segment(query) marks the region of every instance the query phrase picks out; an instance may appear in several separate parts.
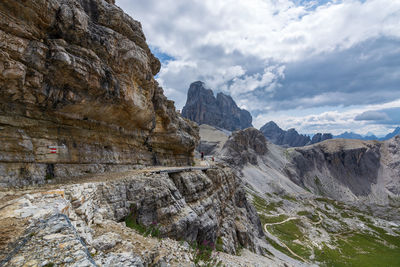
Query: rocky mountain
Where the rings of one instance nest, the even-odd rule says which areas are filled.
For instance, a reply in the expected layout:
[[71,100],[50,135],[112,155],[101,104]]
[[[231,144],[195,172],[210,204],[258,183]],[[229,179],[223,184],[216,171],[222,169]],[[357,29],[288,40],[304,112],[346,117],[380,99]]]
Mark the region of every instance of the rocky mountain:
[[182,116],[198,123],[199,124],[206,124],[232,131],[252,127],[252,117],[248,111],[238,108],[234,100],[229,96],[219,92],[216,97],[211,89],[206,89],[203,82],[198,81],[191,84],[189,90],[188,89],[187,101],[182,111]]
[[308,136],[299,134],[294,128],[290,129],[286,131],[282,129],[274,122],[270,121],[260,128],[260,130],[268,140],[274,144],[289,147],[299,147],[317,143],[325,140],[332,139],[332,134],[324,134],[318,133],[314,135],[312,139]]
[[[0,2],[0,259],[0,266],[190,266],[198,263],[216,265],[220,262],[231,262],[231,255],[243,251],[255,257],[263,257],[265,240],[259,217],[246,195],[242,180],[229,166],[219,164],[211,167],[194,167],[194,149],[198,143],[199,135],[197,125],[176,113],[173,102],[166,98],[154,78],[160,68],[160,62],[150,51],[139,23],[128,16],[110,0],[27,0],[5,0]],[[219,101],[222,111],[226,113],[232,100],[221,95]]]
[[[265,138],[260,136],[261,131],[252,128],[233,133],[223,145],[222,149],[216,153],[220,159],[226,162],[234,168],[241,169],[241,173],[247,173],[246,169],[255,167],[263,172],[263,178],[266,183],[269,176],[276,176],[283,180],[288,179],[299,187],[314,194],[326,196],[341,201],[362,201],[387,205],[394,199],[400,197],[400,159],[398,155],[400,148],[400,135],[384,142],[343,139],[334,139],[307,146],[284,149],[268,142]],[[251,170],[248,177],[244,175],[247,181],[252,180],[251,176],[257,176]],[[288,192],[292,192],[291,188]]]
[[400,138],[397,137],[384,142],[340,139],[330,140],[317,145],[301,148],[296,148],[288,151],[293,164],[292,166],[287,168],[288,175],[292,181],[301,186],[310,190],[315,193],[344,201],[351,201],[362,200],[382,204],[386,204],[390,203],[391,199],[399,196],[400,190],[400,179],[399,158],[397,154],[400,148]]
[[188,244],[205,244],[213,247],[218,244],[218,250],[235,254],[240,248],[244,247],[260,253],[259,239],[264,236],[259,219],[253,207],[247,199],[241,180],[227,166],[205,171],[198,170],[170,173],[132,172],[110,175],[103,174],[80,183],[78,179],[72,180],[68,185],[45,187],[21,196],[17,194],[0,195],[1,202],[6,208],[0,210],[0,263],[4,266],[22,266],[26,263],[35,264],[46,262],[56,265],[67,263],[82,266],[157,266],[169,264],[173,266],[190,265],[198,257],[196,250]]
[[333,135],[329,133],[323,133],[325,134],[318,133],[314,135],[311,140],[311,144],[315,144],[326,140],[333,139]]
[[368,134],[364,136],[356,133],[350,132],[345,132],[339,135],[332,137],[337,139],[339,139],[337,138],[350,139],[366,140],[366,141],[370,140],[374,140],[385,141],[390,139],[398,135],[400,135],[400,127],[397,127],[397,128],[393,130],[394,131],[381,138],[379,138],[373,134],[371,133]]
[[378,140],[383,141],[388,140],[396,136],[400,135],[400,127],[397,127],[393,132],[388,134],[384,137]]
[[187,165],[193,162],[193,151],[198,141],[197,126],[176,113],[173,101],[167,100],[153,76],[160,70],[160,62],[150,51],[139,22],[132,19],[114,4],[99,0],[39,1],[17,1],[5,0],[0,3],[1,16],[0,21],[0,89],[0,185],[21,185],[29,183],[43,183],[46,179],[61,176],[81,175],[86,173],[128,169],[133,167],[157,164],[168,165]]
[[347,139],[351,139],[366,140],[378,140],[379,138],[374,135],[371,135],[365,136],[352,132],[347,132],[347,131],[339,135],[334,136],[333,138],[338,139],[338,138]]
[[[352,265],[361,266],[367,261],[373,265],[385,264],[390,266],[399,264],[400,232],[400,218],[398,211],[400,204],[400,163],[398,152],[400,147],[400,135],[385,142],[335,139],[303,147],[291,148],[286,149],[268,142],[255,128],[233,133],[218,154],[217,159],[230,165],[244,179],[247,192],[258,212],[269,245],[265,248],[277,259],[284,255],[286,264],[297,266],[305,265],[340,266]],[[249,159],[242,164],[237,164],[243,159]],[[236,152],[238,147],[243,154]]]
[[260,130],[267,139],[271,142],[278,145],[284,145],[292,147],[295,146],[302,146],[306,145],[310,143],[310,138],[307,136],[303,135],[299,135],[295,129],[290,129],[287,131],[282,130],[275,122],[271,121],[270,121],[260,128]]
[[258,162],[257,158],[266,154],[268,150],[267,147],[267,140],[260,131],[254,128],[248,128],[241,131],[237,131],[232,134],[229,139],[225,142],[223,147],[220,153],[219,153],[222,158],[232,166],[238,167],[243,166],[247,164],[252,164],[256,165]]

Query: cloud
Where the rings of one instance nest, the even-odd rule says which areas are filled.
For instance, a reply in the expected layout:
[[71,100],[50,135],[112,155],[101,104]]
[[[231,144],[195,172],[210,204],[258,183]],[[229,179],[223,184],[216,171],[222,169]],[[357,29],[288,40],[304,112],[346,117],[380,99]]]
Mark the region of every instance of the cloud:
[[357,121],[378,121],[389,120],[389,116],[386,113],[377,111],[366,111],[356,116],[355,119]]
[[[353,126],[373,128],[370,121],[354,120],[354,114],[360,114],[372,105],[382,105],[400,97],[400,2],[391,0],[331,0],[306,1],[302,0],[189,0],[142,1],[138,0],[117,0],[117,4],[134,18],[140,21],[153,52],[161,58],[162,68],[157,77],[167,96],[175,101],[178,109],[182,108],[186,101],[187,90],[191,82],[202,79],[213,90],[231,94],[239,106],[249,109],[255,118],[270,118],[277,114],[283,124],[293,127],[299,126],[303,131],[312,131],[316,129]],[[379,123],[394,123],[396,120],[383,120]],[[322,117],[325,112],[334,117]],[[353,110],[352,114],[346,114],[347,110]],[[303,122],[313,120],[312,124]]]

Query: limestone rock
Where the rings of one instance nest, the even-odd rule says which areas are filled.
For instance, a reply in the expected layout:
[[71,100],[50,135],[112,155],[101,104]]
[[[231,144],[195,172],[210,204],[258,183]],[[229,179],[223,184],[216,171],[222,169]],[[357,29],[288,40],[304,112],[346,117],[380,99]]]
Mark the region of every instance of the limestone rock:
[[[0,211],[0,226],[6,229],[17,226],[16,219],[26,219],[33,228],[21,236],[15,233],[3,232],[1,240],[10,241],[4,244],[0,241],[0,263],[4,258],[9,266],[22,266],[32,260],[39,262],[47,260],[51,263],[59,264],[63,262],[70,264],[87,261],[90,267],[94,260],[97,264],[111,266],[149,266],[161,261],[170,262],[173,258],[170,251],[161,253],[160,248],[150,246],[144,236],[140,242],[132,238],[133,233],[137,232],[119,223],[127,218],[144,228],[158,229],[162,241],[169,239],[185,240],[189,243],[216,244],[218,238],[222,239],[225,252],[236,253],[241,246],[258,253],[262,252],[258,242],[263,236],[261,224],[254,207],[248,202],[242,182],[229,168],[220,165],[216,168],[203,171],[184,171],[170,174],[164,173],[156,174],[132,172],[121,173],[118,179],[107,177],[103,180],[90,180],[82,184],[76,183],[59,186],[57,190],[45,191],[24,195],[13,200],[5,201],[5,208]],[[13,242],[10,237],[14,235],[23,239],[28,236],[30,241],[21,247],[17,254],[12,252],[20,241]],[[182,250],[189,250],[182,244]],[[61,249],[57,249],[59,244],[63,244]]]
[[[61,163],[76,166],[69,175],[76,175],[90,171],[91,166],[96,165],[98,170],[104,170],[121,165],[135,165],[139,166],[156,164],[171,165],[191,165],[193,151],[197,144],[198,130],[194,124],[182,118],[175,110],[174,103],[166,99],[153,76],[160,70],[160,62],[150,51],[139,22],[132,19],[114,4],[115,0],[75,0],[23,1],[5,0],[0,2],[0,91],[0,161],[1,185],[22,185],[32,183],[42,183],[56,175]],[[51,154],[50,147],[57,147],[57,153]]]
[[397,154],[400,146],[400,137],[398,136],[386,142],[337,139],[330,140],[310,146],[302,148],[296,148],[290,151],[290,158],[292,163],[287,165],[285,169],[289,178],[297,184],[312,191],[312,192],[339,200],[352,201],[362,199],[369,202],[385,204],[390,203],[391,200],[397,199],[399,195],[400,159]]
[[252,127],[252,118],[249,112],[239,108],[231,97],[222,93],[218,93],[215,99],[212,89],[206,89],[203,82],[198,81],[191,84],[188,93],[186,104],[182,111],[182,116],[200,124],[206,124],[231,131],[243,129],[250,127]]
[[310,143],[310,138],[307,136],[302,135],[298,134],[296,130],[294,129],[290,129],[287,131],[282,130],[275,122],[271,121],[266,124],[262,127],[261,126],[260,130],[269,141],[275,144],[280,145],[292,147],[300,146],[304,146]]
[[323,133],[325,134],[318,133],[314,135],[311,141],[311,144],[315,144],[326,140],[333,139],[333,135],[329,133]]
[[205,124],[203,124],[199,126],[200,141],[198,146],[196,149],[199,153],[203,152],[206,155],[216,155],[222,148],[225,143],[228,139],[231,134],[231,132],[222,129],[218,129],[209,125]]
[[258,163],[258,157],[266,154],[268,150],[267,145],[267,140],[260,131],[254,128],[248,128],[241,131],[237,131],[233,133],[231,137],[225,143],[220,154],[223,160],[233,166],[240,167],[249,163],[255,165]]

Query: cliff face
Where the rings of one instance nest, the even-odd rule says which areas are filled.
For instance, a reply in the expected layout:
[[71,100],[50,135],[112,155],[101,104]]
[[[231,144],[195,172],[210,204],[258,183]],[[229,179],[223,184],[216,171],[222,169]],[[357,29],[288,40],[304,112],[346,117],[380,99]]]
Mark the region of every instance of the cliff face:
[[247,163],[255,165],[258,163],[258,157],[264,156],[268,152],[267,145],[267,140],[260,131],[254,128],[247,128],[247,129],[239,131],[234,132],[230,138],[226,141],[220,153],[220,157],[229,164],[235,167],[241,167]]
[[252,118],[249,112],[239,108],[231,97],[222,93],[218,93],[215,99],[213,91],[204,87],[204,83],[198,81],[191,84],[189,90],[186,104],[182,111],[182,116],[200,124],[207,124],[213,126],[222,128],[231,131],[252,127]]
[[329,133],[323,133],[325,134],[318,133],[314,135],[311,141],[311,144],[315,144],[326,140],[333,139],[333,135]]
[[[124,173],[110,181],[110,175],[97,176],[95,180],[87,180],[81,184],[61,185],[41,189],[37,192],[31,192],[8,201],[0,194],[0,199],[6,208],[0,210],[0,262],[8,266],[21,266],[27,263],[51,262],[57,265],[67,263],[84,266],[122,266],[158,266],[169,262],[173,266],[190,265],[189,260],[193,261],[189,247],[186,248],[167,238],[202,244],[218,244],[223,251],[234,253],[241,247],[248,248],[256,252],[261,252],[256,240],[263,237],[261,224],[256,212],[248,201],[240,179],[229,168],[221,167],[204,171],[186,171],[168,174],[164,173],[158,174],[135,171]],[[125,226],[124,220],[148,229],[152,227],[158,229],[158,234],[161,239],[143,237],[135,231]],[[21,246],[17,246],[21,240],[26,240]],[[16,253],[10,253],[17,248]]]
[[[197,126],[177,115],[172,101],[167,100],[154,78],[160,68],[160,62],[153,55],[147,45],[140,23],[132,19],[110,1],[94,0],[50,0],[28,1],[3,0],[0,4],[0,86],[0,184],[14,185],[41,182],[46,178],[64,174],[69,175],[117,169],[126,165],[182,165],[191,164],[193,151],[198,140]],[[57,153],[50,153],[50,147],[56,147]]]
[[383,204],[389,203],[393,200],[399,198],[400,190],[399,184],[400,164],[398,153],[400,146],[400,137],[397,137],[384,142],[339,139],[329,140],[315,145],[302,148],[296,148],[288,151],[293,165],[288,165],[286,169],[287,173],[291,180],[304,188],[307,188],[316,194],[328,196],[335,199],[342,200],[353,200],[362,199],[372,202]]
[[269,141],[275,144],[280,145],[285,145],[290,147],[303,146],[309,144],[311,140],[308,136],[300,135],[295,129],[291,129],[287,131],[282,130],[275,122],[271,121],[266,124],[262,127],[261,126],[260,130]]

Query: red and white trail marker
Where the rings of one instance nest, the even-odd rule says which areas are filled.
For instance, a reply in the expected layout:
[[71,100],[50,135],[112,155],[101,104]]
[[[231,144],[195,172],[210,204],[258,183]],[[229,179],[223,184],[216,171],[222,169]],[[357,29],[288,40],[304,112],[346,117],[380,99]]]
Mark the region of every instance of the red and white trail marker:
[[56,154],[57,152],[57,147],[55,146],[49,146],[50,152],[49,150],[50,154]]

